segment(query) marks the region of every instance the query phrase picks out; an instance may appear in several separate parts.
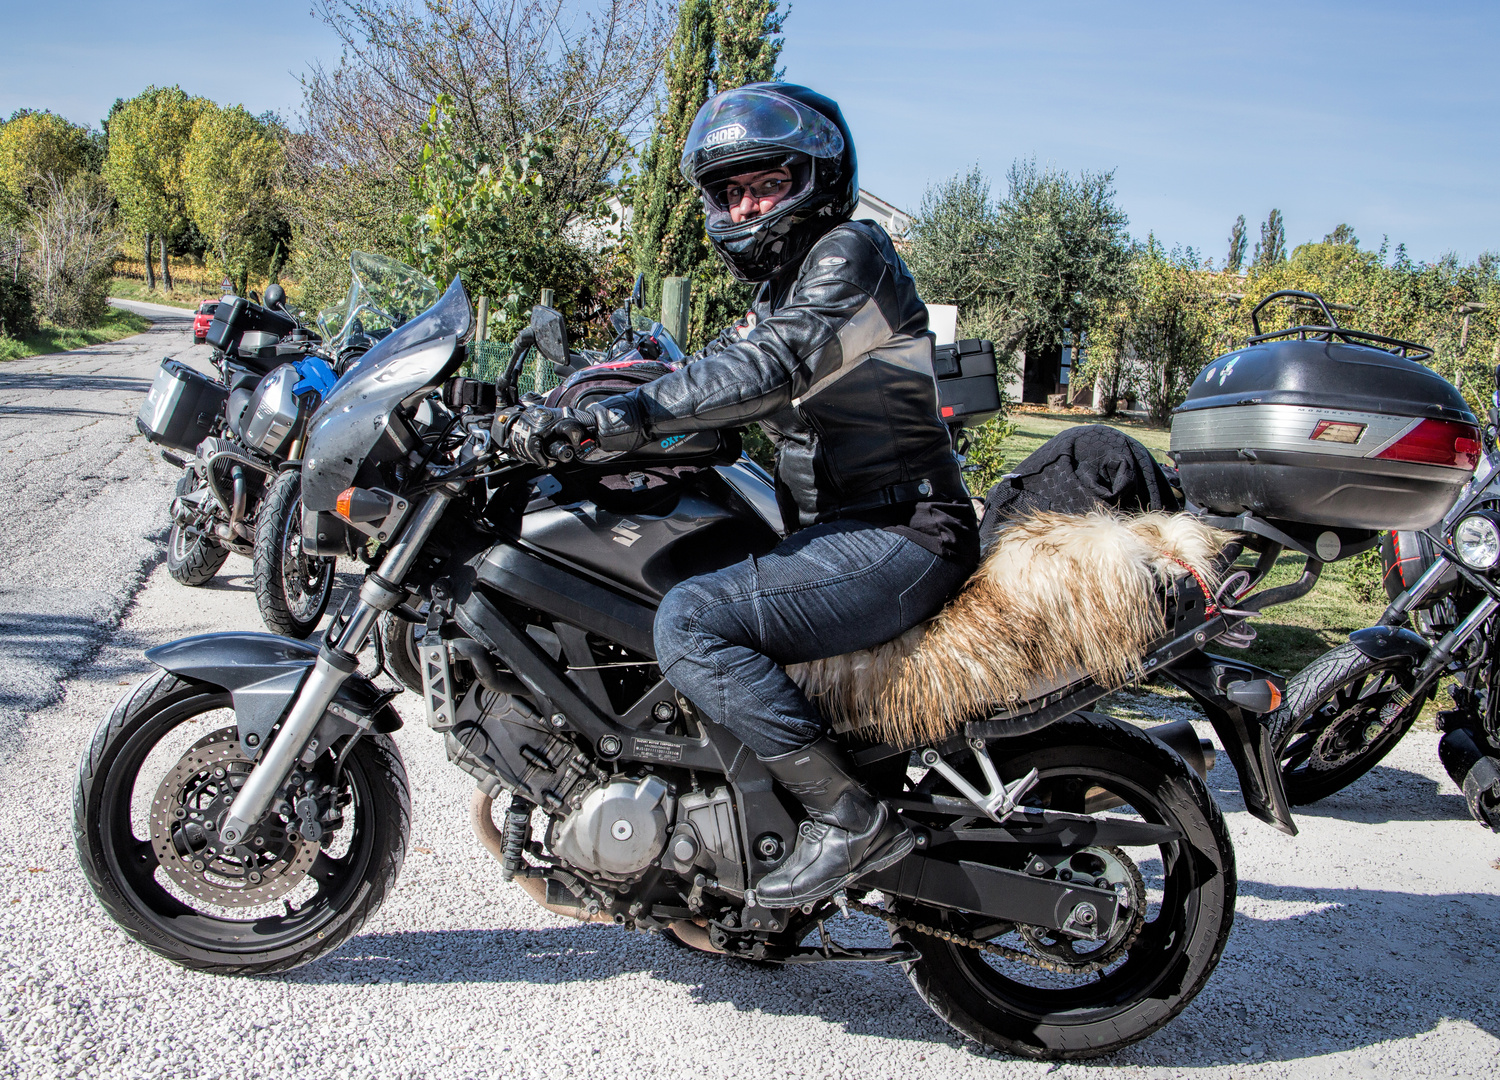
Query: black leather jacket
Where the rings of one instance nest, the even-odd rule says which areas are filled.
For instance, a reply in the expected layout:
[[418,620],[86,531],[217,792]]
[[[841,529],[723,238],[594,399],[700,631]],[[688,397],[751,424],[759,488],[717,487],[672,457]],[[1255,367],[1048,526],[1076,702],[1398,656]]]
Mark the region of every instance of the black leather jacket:
[[635,390],[592,405],[603,450],[631,450],[650,439],[759,421],[777,447],[776,484],[788,527],[793,529],[883,504],[967,498],[948,432],[939,417],[926,308],[884,229],[871,221],[841,223],[818,241],[796,271],[764,284],[748,317],[679,370]]

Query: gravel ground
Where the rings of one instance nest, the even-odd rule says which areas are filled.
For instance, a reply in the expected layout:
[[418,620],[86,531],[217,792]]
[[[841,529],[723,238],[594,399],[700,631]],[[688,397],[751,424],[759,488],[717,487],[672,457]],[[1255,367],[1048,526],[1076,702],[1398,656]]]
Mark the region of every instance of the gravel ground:
[[[470,779],[449,765],[409,694],[397,701],[409,724],[398,736],[414,788],[413,846],[397,889],[364,933],[324,960],[283,977],[238,980],[181,971],[127,941],[95,904],[73,856],[69,822],[71,777],[82,744],[119,694],[147,672],[141,649],[191,633],[260,626],[244,560],[233,556],[211,587],[190,592],[172,582],[150,551],[157,519],[120,512],[108,543],[69,548],[72,516],[58,512],[51,551],[77,561],[78,590],[100,594],[91,607],[58,591],[31,593],[29,618],[44,630],[54,616],[89,624],[51,649],[8,653],[6,692],[18,704],[0,733],[0,1076],[351,1077],[609,1076],[1106,1077],[1226,1076],[1493,1077],[1500,1073],[1500,972],[1490,960],[1500,929],[1500,841],[1473,824],[1436,760],[1434,735],[1417,731],[1365,780],[1299,817],[1303,833],[1292,841],[1244,814],[1232,768],[1223,763],[1209,776],[1237,844],[1241,884],[1237,923],[1222,963],[1203,994],[1164,1032],[1108,1060],[1060,1066],[1018,1061],[973,1050],[926,1010],[897,969],[860,964],[770,970],[686,952],[654,937],[554,918],[507,884],[466,828]],[[147,456],[128,449],[119,484],[162,484]],[[13,493],[0,548],[14,559],[24,546]],[[859,919],[841,933],[874,942],[880,929]],[[1152,699],[1130,694],[1119,707],[1137,710]]]

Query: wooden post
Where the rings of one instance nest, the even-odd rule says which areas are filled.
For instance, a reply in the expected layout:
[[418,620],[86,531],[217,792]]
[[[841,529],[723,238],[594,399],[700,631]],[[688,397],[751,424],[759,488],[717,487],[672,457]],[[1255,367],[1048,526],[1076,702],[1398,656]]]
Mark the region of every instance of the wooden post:
[[540,302],[541,306],[550,308],[555,306],[555,293],[553,289],[549,288],[544,288],[540,290]]
[[660,321],[668,332],[685,351],[691,300],[691,278],[684,276],[670,276],[662,278],[662,300]]
[[480,296],[478,300],[477,325],[475,340],[480,341],[487,340],[489,312],[489,301],[487,296]]

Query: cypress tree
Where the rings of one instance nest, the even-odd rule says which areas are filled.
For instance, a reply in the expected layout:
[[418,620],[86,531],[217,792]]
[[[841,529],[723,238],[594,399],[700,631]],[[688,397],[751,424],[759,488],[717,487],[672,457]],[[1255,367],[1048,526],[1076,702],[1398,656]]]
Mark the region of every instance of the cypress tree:
[[636,192],[631,230],[636,267],[645,277],[647,309],[660,307],[662,277],[690,273],[712,255],[704,237],[704,219],[698,195],[680,174],[679,163],[689,128],[700,107],[709,98],[713,68],[713,13],[709,0],[684,0],[679,9],[679,23],[665,68],[666,98],[642,161],[641,177]]
[[666,66],[667,98],[643,159],[632,227],[637,269],[646,276],[647,307],[659,307],[662,276],[691,274],[693,295],[688,334],[691,345],[700,346],[745,312],[755,288],[737,282],[707,244],[700,198],[682,177],[678,167],[688,130],[700,106],[714,93],[756,81],[770,81],[780,76],[775,65],[783,42],[779,35],[786,15],[778,11],[778,0],[721,0],[716,8],[705,0],[683,0],[671,55]]

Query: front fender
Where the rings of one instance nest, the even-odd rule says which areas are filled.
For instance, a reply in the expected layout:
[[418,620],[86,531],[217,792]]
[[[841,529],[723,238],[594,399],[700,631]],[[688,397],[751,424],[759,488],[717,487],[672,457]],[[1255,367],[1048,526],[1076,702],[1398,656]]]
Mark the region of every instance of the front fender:
[[[147,660],[180,677],[221,687],[231,694],[237,727],[246,755],[254,759],[263,751],[272,730],[285,713],[318,656],[318,649],[302,641],[264,633],[230,632],[191,636],[146,650]],[[335,703],[378,731],[389,732],[401,727],[400,717],[388,705],[388,695],[377,689],[364,675],[356,673],[348,678],[335,696]],[[324,722],[335,721],[346,734],[367,725],[343,720],[331,709]],[[320,743],[326,747],[331,739],[320,733]]]
[[1348,638],[1364,655],[1373,660],[1382,660],[1397,656],[1409,656],[1418,664],[1431,652],[1431,644],[1411,629],[1382,626],[1375,626],[1354,631]]

